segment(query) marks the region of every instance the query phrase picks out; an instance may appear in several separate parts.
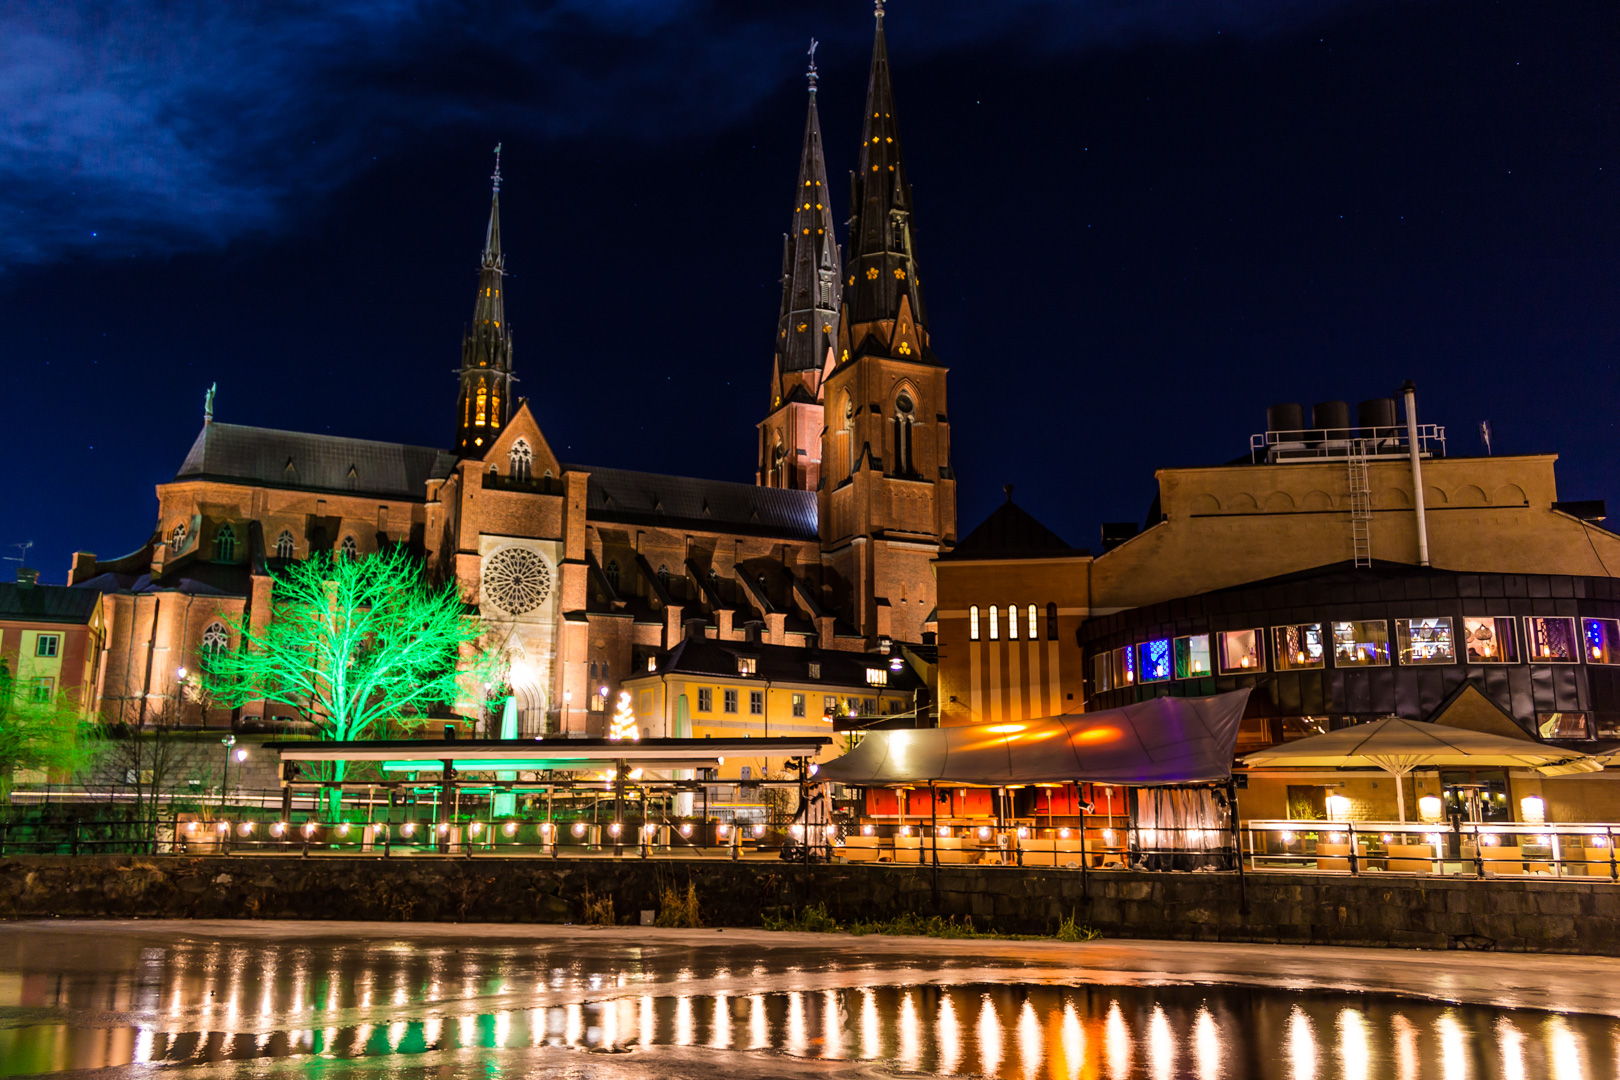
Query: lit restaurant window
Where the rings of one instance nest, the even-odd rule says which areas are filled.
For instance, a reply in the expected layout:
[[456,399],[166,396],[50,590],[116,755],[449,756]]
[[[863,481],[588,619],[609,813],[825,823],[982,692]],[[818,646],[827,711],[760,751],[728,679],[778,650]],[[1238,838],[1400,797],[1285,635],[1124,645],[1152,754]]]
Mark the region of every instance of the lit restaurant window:
[[1171,639],[1156,639],[1141,643],[1138,647],[1138,668],[1141,683],[1168,681],[1172,674]]
[[978,605],[972,605],[969,610],[970,632],[970,640],[976,641],[980,639],[980,618]]
[[1318,669],[1325,666],[1325,653],[1321,623],[1275,627],[1273,631],[1278,671],[1293,670]]
[[1575,663],[1580,658],[1573,619],[1561,617],[1525,617],[1526,637],[1529,650],[1529,660],[1533,663]]
[[1339,621],[1331,623],[1334,661],[1334,666],[1340,668],[1386,666],[1390,663],[1388,624],[1383,620]]
[[1456,663],[1456,658],[1452,619],[1448,617],[1396,619],[1396,636],[1400,665],[1439,665]]
[[1134,684],[1136,680],[1135,663],[1135,651],[1133,647],[1127,646],[1114,651],[1114,683],[1116,687],[1123,688]]
[[1104,653],[1093,656],[1093,694],[1099,694],[1113,689],[1111,662],[1111,654]]
[[1220,656],[1221,674],[1227,674],[1266,671],[1262,632],[1257,629],[1221,632],[1218,637]]
[[1583,624],[1583,636],[1585,641],[1587,661],[1592,664],[1610,665],[1620,663],[1615,654],[1616,647],[1620,644],[1620,621],[1605,619],[1584,619]]
[[1202,677],[1212,674],[1210,663],[1210,644],[1208,635],[1194,635],[1175,639],[1175,677],[1179,679]]
[[1510,617],[1463,617],[1465,657],[1467,663],[1517,663],[1519,659],[1514,628],[1514,620]]

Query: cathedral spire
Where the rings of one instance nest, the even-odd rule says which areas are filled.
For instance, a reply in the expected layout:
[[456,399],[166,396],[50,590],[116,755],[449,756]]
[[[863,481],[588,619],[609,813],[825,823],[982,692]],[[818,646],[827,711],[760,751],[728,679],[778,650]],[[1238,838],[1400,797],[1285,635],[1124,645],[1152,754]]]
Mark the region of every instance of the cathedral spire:
[[511,359],[512,335],[504,313],[504,254],[501,249],[499,210],[501,145],[495,148],[496,165],[492,178],[492,202],[480,264],[479,279],[473,322],[464,335],[457,414],[456,453],[466,456],[481,456],[507,422],[511,406]]
[[852,175],[850,231],[843,303],[844,325],[840,342],[840,363],[863,350],[915,359],[929,357],[925,311],[914,258],[911,190],[903,162],[884,29],[884,3],[876,3],[874,49],[863,121],[862,144],[858,167]]
[[776,374],[772,405],[773,409],[799,390],[811,400],[819,400],[819,382],[835,337],[838,320],[838,287],[840,260],[834,232],[817,100],[817,71],[814,54],[819,43],[812,38],[808,71],[808,111],[789,234],[785,237],[781,300],[776,348]]

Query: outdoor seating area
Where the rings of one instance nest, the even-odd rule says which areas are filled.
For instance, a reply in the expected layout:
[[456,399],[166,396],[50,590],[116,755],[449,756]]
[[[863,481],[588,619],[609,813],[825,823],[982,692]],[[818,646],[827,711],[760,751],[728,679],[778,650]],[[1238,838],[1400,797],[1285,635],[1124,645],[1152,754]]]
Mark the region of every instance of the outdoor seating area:
[[1436,823],[1287,821],[1247,821],[1243,828],[1248,864],[1253,871],[1312,872],[1347,874],[1394,874],[1485,879],[1505,877],[1550,877],[1620,882],[1620,854],[1616,847],[1620,824],[1591,823],[1557,824],[1458,823],[1456,827]]

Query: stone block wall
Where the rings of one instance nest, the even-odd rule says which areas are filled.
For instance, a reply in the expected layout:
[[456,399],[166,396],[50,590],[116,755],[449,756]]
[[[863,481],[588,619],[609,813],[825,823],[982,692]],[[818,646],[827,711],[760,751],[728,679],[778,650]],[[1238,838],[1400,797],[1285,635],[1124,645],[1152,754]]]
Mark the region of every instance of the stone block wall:
[[1620,955],[1620,886],[1610,882],[1442,879],[1292,875],[1102,873],[985,867],[803,866],[776,863],[517,858],[375,858],[270,856],[178,857],[91,856],[0,859],[0,918],[74,917],[348,919],[398,921],[574,922],[583,919],[585,894],[612,898],[618,922],[636,923],[642,911],[657,911],[662,889],[694,884],[707,926],[759,927],[762,914],[823,904],[841,922],[909,913],[973,919],[975,928],[1034,934],[1052,933],[1068,915],[1109,937],[1304,944],[1453,948]]

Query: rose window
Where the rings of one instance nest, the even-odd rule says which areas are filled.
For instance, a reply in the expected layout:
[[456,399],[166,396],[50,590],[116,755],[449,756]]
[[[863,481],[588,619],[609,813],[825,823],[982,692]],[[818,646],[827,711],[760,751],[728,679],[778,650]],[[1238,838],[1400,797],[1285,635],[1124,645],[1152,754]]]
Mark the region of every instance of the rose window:
[[510,614],[523,614],[541,605],[548,596],[551,585],[551,571],[541,556],[529,550],[520,548],[509,548],[498,552],[484,561],[482,580],[483,596],[491,603]]

